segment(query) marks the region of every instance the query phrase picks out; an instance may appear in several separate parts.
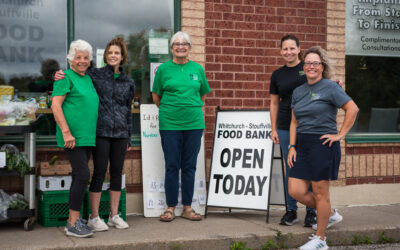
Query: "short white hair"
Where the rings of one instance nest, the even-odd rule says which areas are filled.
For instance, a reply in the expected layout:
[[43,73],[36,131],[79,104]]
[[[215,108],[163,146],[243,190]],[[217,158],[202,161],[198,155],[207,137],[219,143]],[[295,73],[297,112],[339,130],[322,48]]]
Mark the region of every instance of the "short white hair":
[[181,42],[184,40],[188,43],[191,48],[192,44],[190,36],[187,32],[179,31],[173,35],[170,41],[170,46],[172,49],[174,41],[177,39]]
[[91,45],[87,42],[79,39],[72,42],[71,42],[69,50],[67,57],[68,60],[71,61],[74,59],[76,52],[77,51],[81,51],[88,52],[89,56],[89,60],[91,61],[93,57],[93,50]]

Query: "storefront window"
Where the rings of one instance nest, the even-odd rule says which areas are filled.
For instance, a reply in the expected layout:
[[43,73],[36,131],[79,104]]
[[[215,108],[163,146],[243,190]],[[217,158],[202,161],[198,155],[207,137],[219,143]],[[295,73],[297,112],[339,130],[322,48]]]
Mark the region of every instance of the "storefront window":
[[398,28],[400,24],[397,13],[400,13],[400,8],[398,4],[390,2],[380,1],[368,1],[348,0],[346,3],[346,90],[358,105],[360,109],[356,122],[350,132],[354,134],[359,133],[368,136],[392,134],[391,138],[399,138],[400,128],[400,74],[398,70],[400,63],[400,39],[398,36]]

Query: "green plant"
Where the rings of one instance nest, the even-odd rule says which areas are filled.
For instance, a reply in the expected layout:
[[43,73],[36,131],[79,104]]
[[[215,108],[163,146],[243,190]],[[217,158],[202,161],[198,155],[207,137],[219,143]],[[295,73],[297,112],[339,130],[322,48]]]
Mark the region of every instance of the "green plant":
[[263,246],[262,246],[261,250],[272,250],[279,249],[279,245],[277,243],[276,244],[274,240],[270,239],[271,240],[268,240],[266,244]]
[[378,241],[375,243],[380,244],[395,243],[396,241],[392,238],[388,237],[384,235],[386,233],[383,231],[381,232],[380,232],[378,240]]
[[55,155],[50,159],[49,164],[50,165],[54,165],[57,159],[57,155]]
[[352,245],[356,245],[369,244],[373,244],[373,243],[369,237],[367,236],[360,236],[356,235],[356,237],[355,235],[352,241]]
[[231,250],[251,250],[251,248],[247,248],[246,246],[246,242],[233,242],[231,246],[230,247]]
[[15,170],[19,172],[21,177],[24,177],[26,173],[30,172],[31,170],[27,157],[22,153],[9,153],[9,152],[6,148],[5,153],[6,151],[6,161],[7,169],[10,171]]
[[175,243],[174,245],[173,243],[172,249],[174,250],[178,250],[182,248],[182,244],[180,243]]

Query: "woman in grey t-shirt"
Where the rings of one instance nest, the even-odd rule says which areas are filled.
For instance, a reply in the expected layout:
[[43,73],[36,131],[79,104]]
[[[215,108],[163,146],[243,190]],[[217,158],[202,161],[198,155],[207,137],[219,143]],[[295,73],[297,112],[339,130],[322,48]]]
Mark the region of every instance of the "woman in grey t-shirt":
[[[327,61],[326,51],[316,45],[305,52],[304,70],[308,81],[294,90],[292,97],[292,116],[290,128],[290,147],[288,155],[288,164],[291,168],[289,179],[289,192],[291,196],[308,207],[317,208],[317,224],[312,227],[318,232],[310,237],[310,241],[303,245],[299,249],[328,249],[325,234],[327,228],[341,221],[342,217],[336,210],[332,210],[329,195],[329,181],[337,179],[340,161],[340,140],[344,138],[353,125],[358,111],[358,107],[339,85],[332,81],[328,80],[330,67]],[[338,108],[342,108],[345,112],[344,122],[338,133],[336,119]],[[313,192],[308,191],[308,187],[311,182]]]

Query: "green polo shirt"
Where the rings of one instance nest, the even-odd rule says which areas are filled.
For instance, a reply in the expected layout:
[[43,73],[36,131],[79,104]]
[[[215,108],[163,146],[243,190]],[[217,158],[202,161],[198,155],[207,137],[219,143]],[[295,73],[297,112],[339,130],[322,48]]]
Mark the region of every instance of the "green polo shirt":
[[[75,137],[76,143],[76,147],[83,146],[95,146],[96,132],[96,128],[98,115],[99,99],[90,77],[87,75],[82,76],[76,73],[71,69],[65,71],[65,78],[55,82],[54,85],[52,96],[61,96],[66,95],[66,96],[62,105],[62,109],[67,123],[73,137]],[[56,133],[56,137],[58,146],[64,148],[64,141],[61,130],[57,124]]]
[[202,109],[203,103],[200,97],[211,91],[209,86],[203,69],[201,65],[192,61],[189,61],[185,64],[177,64],[170,60],[159,66],[156,73],[152,90],[152,92],[157,93],[161,98],[159,110],[159,124],[160,130],[181,130],[204,129],[205,125]]

